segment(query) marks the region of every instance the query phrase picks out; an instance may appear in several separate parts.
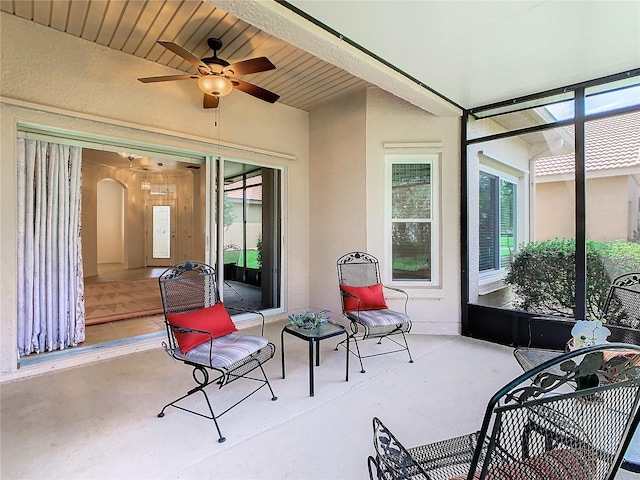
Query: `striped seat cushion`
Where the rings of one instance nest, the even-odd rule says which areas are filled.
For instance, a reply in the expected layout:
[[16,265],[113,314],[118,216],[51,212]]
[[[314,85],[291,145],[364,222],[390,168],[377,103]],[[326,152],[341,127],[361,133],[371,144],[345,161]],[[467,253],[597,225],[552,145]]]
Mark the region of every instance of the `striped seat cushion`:
[[179,348],[174,349],[174,356],[179,359],[217,368],[225,368],[241,360],[265,347],[269,343],[265,337],[248,335],[237,333],[232,333],[225,336],[213,339],[212,344],[212,348],[213,352],[210,364],[210,343],[206,342],[195,347],[184,354],[180,352]]
[[369,310],[357,312],[350,312],[346,314],[349,319],[360,323],[369,327],[390,326],[403,324],[409,322],[409,318],[407,314],[387,309],[382,309],[378,310]]

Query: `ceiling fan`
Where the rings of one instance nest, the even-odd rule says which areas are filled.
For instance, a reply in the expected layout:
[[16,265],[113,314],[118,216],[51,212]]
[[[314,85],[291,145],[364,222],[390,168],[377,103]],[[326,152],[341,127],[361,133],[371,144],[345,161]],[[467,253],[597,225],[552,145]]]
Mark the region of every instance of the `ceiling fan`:
[[198,75],[190,74],[167,75],[137,78],[140,82],[145,83],[193,79],[197,79],[200,90],[204,93],[203,108],[214,108],[218,107],[220,97],[229,94],[234,88],[267,102],[272,103],[278,100],[279,95],[256,85],[241,80],[235,77],[276,69],[275,65],[267,57],[259,57],[245,60],[232,64],[217,56],[217,51],[222,48],[222,41],[217,38],[209,38],[206,43],[213,51],[213,56],[200,59],[182,47],[172,42],[158,40],[156,42],[190,63],[198,69]]

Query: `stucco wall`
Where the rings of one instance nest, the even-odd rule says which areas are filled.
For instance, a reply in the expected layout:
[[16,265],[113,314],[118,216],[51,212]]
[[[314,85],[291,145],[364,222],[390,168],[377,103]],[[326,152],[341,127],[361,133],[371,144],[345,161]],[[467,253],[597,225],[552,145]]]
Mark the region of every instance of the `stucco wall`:
[[[458,334],[460,329],[459,190],[459,118],[438,118],[380,89],[370,88],[360,94],[344,97],[310,112],[310,265],[310,298],[313,306],[328,308],[339,318],[340,302],[335,262],[343,254],[356,250],[364,250],[373,254],[384,264],[389,261],[384,247],[385,153],[384,143],[441,143],[440,185],[441,189],[441,235],[436,239],[441,268],[439,285],[431,287],[402,286],[410,294],[409,311],[414,324],[412,332]],[[402,302],[391,295],[387,297],[392,307],[402,309]]]
[[[475,144],[468,147],[467,152],[468,204],[468,235],[469,269],[469,302],[497,306],[502,306],[508,298],[509,292],[504,286],[505,270],[479,273],[479,177],[481,169],[503,176],[517,183],[518,191],[517,244],[529,242],[531,236],[529,219],[531,198],[530,185],[530,166],[533,155],[532,146],[517,136],[505,139]],[[496,123],[488,119],[477,122],[470,122],[470,130],[475,137],[496,133],[502,130]]]
[[[440,144],[436,149],[440,156],[439,176],[440,208],[439,216],[440,230],[439,238],[431,238],[437,245],[436,252],[439,262],[438,285],[418,287],[413,284],[397,284],[410,295],[408,310],[414,324],[412,333],[460,334],[460,246],[459,242],[460,222],[459,208],[460,202],[460,119],[454,117],[438,118],[382,90],[373,88],[368,90],[367,101],[366,157],[367,219],[367,249],[386,264],[392,260],[385,255],[385,194],[385,155],[391,151],[383,145],[396,143],[411,144],[419,143]],[[398,309],[402,308],[402,299],[390,297],[390,303]],[[390,282],[391,278],[385,278],[383,273],[384,282]]]
[[[201,109],[201,96],[196,86],[186,82],[146,85],[136,81],[136,77],[174,73],[175,71],[0,12],[0,93],[2,100],[0,107],[0,225],[1,259],[4,269],[0,285],[0,296],[5,313],[0,320],[0,370],[3,375],[15,372],[17,367],[16,344],[16,151],[17,122],[29,122],[51,128],[77,132],[106,141],[114,139],[140,145],[150,145],[193,152],[202,155],[217,154],[216,139],[233,146],[220,150],[241,159],[258,162],[274,168],[283,168],[285,173],[285,238],[296,240],[293,244],[284,243],[285,271],[285,305],[294,308],[308,304],[308,121],[308,113],[279,104],[271,105],[237,91],[224,98],[218,111],[218,129],[214,124],[216,112]],[[30,66],[37,62],[37,75]]]
[[341,310],[336,269],[336,260],[345,253],[357,250],[366,250],[366,214],[368,207],[366,203],[366,93],[362,91],[356,94],[345,96],[323,105],[310,113],[310,153],[309,188],[310,204],[309,217],[310,297],[311,307],[330,308],[333,318],[339,319]]
[[[639,187],[632,175],[587,178],[586,187],[586,217],[587,236],[589,240],[605,241],[629,238],[637,226]],[[536,187],[536,241],[557,238],[571,238],[575,237],[574,212],[574,185],[572,180],[538,183]]]

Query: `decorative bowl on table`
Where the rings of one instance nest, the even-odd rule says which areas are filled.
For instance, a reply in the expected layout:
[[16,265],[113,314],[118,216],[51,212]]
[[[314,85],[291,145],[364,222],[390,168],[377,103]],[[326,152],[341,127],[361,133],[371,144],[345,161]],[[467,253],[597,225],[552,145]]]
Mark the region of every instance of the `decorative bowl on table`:
[[320,310],[322,311],[312,312],[306,311],[302,313],[290,314],[288,318],[291,324],[300,328],[307,329],[312,329],[320,326],[326,323],[330,319],[329,310]]

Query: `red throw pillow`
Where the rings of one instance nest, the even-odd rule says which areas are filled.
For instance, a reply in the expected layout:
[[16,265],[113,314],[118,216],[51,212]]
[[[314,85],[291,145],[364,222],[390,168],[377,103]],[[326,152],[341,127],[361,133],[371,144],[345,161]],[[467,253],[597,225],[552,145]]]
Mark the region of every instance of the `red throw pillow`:
[[[360,301],[359,310],[367,310],[388,309],[384,296],[382,284],[378,283],[370,286],[356,287],[340,284],[340,289],[345,292],[358,297]],[[358,310],[358,299],[347,296],[343,296],[343,309],[344,313]]]
[[[167,319],[170,324],[174,326],[200,330],[208,332],[215,338],[221,337],[230,333],[238,331],[223,303],[221,302],[213,306],[185,313],[175,314],[167,314]],[[209,341],[210,337],[204,333],[181,333],[174,329],[174,334],[178,343],[180,350],[183,354],[201,344]]]

